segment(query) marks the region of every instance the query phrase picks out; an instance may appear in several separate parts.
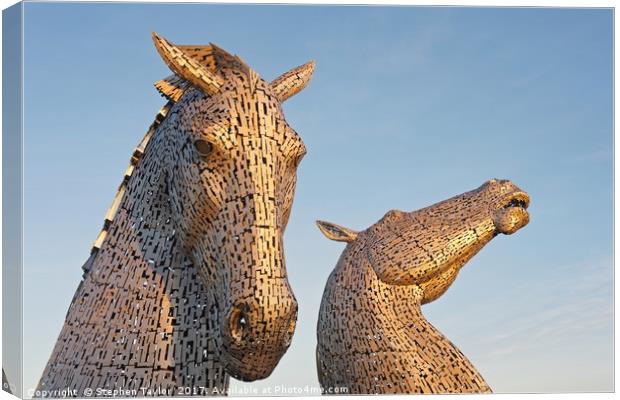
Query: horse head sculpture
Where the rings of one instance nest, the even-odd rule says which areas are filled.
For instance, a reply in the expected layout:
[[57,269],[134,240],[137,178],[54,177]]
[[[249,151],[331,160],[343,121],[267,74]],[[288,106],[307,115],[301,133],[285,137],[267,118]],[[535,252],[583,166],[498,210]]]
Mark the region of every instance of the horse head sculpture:
[[317,364],[319,379],[324,389],[347,388],[349,394],[489,392],[490,388],[471,362],[422,315],[421,305],[435,300],[448,290],[464,265],[497,235],[514,233],[529,223],[529,196],[510,181],[491,179],[478,188],[416,211],[389,210],[378,222],[360,232],[324,221],[317,222],[322,233],[330,239],[348,243],[328,281],[323,295],[317,330]]
[[176,101],[168,117],[159,128],[167,142],[164,166],[172,213],[177,220],[179,240],[197,268],[208,291],[215,294],[219,319],[223,362],[231,375],[244,380],[254,380],[269,375],[289,345],[295,328],[297,303],[287,279],[283,250],[282,236],[290,214],[296,183],[296,169],[306,151],[302,140],[286,121],[282,112],[281,103],[305,87],[313,74],[314,62],[310,62],[284,74],[270,83],[262,79],[240,59],[213,45],[203,47],[174,45],[154,33],[153,39],[158,52],[175,75],[156,84],[164,95]]
[[241,60],[212,44],[204,46],[177,46],[153,33],[154,46],[174,74],[154,84],[167,101],[135,151],[86,263],[83,277],[67,313],[65,322],[38,386],[40,397],[55,397],[67,388],[87,397],[89,390],[122,388],[126,396],[157,394],[167,395],[226,394],[230,376],[247,381],[265,378],[271,373],[290,344],[297,318],[297,302],[287,279],[282,238],[290,214],[296,183],[296,170],[306,150],[301,139],[287,123],[280,104],[307,86],[315,65],[311,61],[267,83]]

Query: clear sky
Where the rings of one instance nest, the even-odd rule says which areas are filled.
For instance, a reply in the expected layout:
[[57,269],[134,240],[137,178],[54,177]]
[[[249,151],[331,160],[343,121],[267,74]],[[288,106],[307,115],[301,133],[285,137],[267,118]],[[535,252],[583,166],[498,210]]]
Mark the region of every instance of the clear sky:
[[[531,195],[531,224],[511,237],[499,236],[468,264],[448,293],[423,309],[428,318],[471,359],[496,392],[613,391],[612,48],[613,11],[606,9],[504,9],[462,8],[120,4],[27,4],[25,11],[25,319],[25,389],[36,386],[61,327],[90,248],[134,148],[164,101],[151,84],[170,73],[151,44],[150,31],[156,31],[178,44],[216,44],[240,56],[267,80],[312,58],[318,63],[311,85],[284,105],[287,120],[301,135],[309,151],[298,171],[297,194],[285,238],[286,258],[291,284],[299,302],[299,321],[291,347],[270,378],[249,385],[260,387],[317,385],[314,354],[318,308],[325,282],[344,245],[326,240],[313,223],[322,218],[355,229],[365,229],[391,208],[413,210],[475,188],[491,177],[511,179]],[[236,389],[249,386],[234,382]]]

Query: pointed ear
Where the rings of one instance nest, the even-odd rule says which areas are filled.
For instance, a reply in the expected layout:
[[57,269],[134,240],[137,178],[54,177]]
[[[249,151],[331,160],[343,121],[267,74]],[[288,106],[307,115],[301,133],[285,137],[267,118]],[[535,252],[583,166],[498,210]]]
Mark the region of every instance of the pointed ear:
[[213,95],[218,94],[223,83],[223,78],[212,72],[206,67],[190,56],[182,49],[172,44],[162,37],[153,32],[152,37],[155,46],[158,52],[164,61],[173,72],[208,94]]
[[299,92],[308,84],[314,71],[315,65],[315,61],[309,61],[309,62],[293,69],[283,74],[271,82],[270,85],[275,94],[281,102],[283,102]]
[[326,237],[332,240],[336,241],[347,242],[351,242],[355,240],[359,233],[349,229],[329,222],[321,221],[316,221],[317,226]]

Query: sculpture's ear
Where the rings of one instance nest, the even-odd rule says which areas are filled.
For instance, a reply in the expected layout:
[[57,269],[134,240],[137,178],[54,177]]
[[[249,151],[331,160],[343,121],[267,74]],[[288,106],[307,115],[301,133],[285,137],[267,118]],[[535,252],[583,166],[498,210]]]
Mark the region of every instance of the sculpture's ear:
[[164,38],[153,32],[152,37],[155,46],[158,52],[164,61],[174,73],[195,86],[199,88],[209,95],[214,95],[220,92],[220,89],[224,82],[222,77],[212,72],[204,65],[189,55],[182,49],[169,42]]
[[315,66],[315,61],[309,61],[309,62],[293,69],[283,74],[271,82],[270,85],[274,93],[282,103],[286,100],[301,91],[309,82],[313,74]]
[[347,242],[351,242],[355,240],[359,233],[349,229],[332,223],[318,220],[316,223],[318,227],[325,236],[330,239],[336,241]]

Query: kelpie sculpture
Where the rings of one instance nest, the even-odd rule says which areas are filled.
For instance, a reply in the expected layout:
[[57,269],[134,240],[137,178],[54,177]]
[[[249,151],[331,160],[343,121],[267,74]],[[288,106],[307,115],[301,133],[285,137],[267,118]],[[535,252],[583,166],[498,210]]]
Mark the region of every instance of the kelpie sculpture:
[[349,243],[328,280],[322,299],[318,324],[317,368],[320,382],[326,393],[440,393],[491,392],[490,388],[472,364],[457,348],[426,320],[421,311],[421,305],[439,298],[454,281],[461,268],[497,234],[512,234],[529,222],[529,196],[507,180],[490,180],[477,189],[414,212],[390,211],[377,223],[360,233],[334,224],[318,221],[319,228],[330,239]]
[[313,74],[313,61],[287,72],[270,83],[260,78],[245,62],[212,44],[204,46],[176,46],[154,33],[152,38],[159,53],[174,74],[155,85],[168,100],[134,153],[89,259],[84,266],[85,274],[67,313],[66,320],[38,387],[49,395],[60,389],[76,390],[78,397],[110,394],[102,389],[123,389],[122,395],[200,395],[225,393],[230,376],[247,381],[268,377],[288,347],[296,324],[297,302],[288,283],[283,254],[282,236],[290,214],[296,183],[296,169],[305,152],[304,143],[284,118],[280,104],[304,88]]

